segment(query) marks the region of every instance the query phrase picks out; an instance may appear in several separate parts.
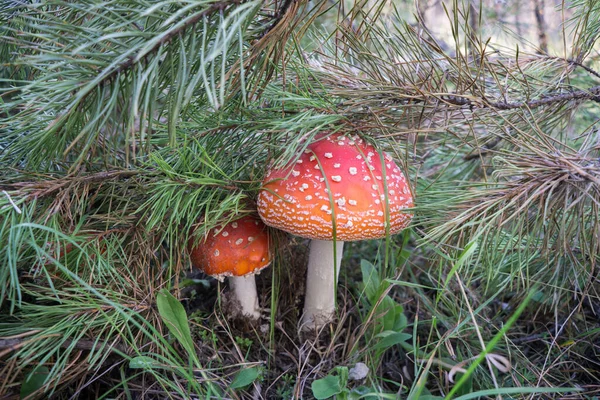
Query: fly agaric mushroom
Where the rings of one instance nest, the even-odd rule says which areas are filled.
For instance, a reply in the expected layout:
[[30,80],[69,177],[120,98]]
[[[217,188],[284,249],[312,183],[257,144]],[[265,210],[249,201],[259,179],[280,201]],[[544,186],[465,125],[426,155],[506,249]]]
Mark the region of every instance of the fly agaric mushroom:
[[258,273],[269,265],[271,261],[269,246],[269,237],[265,225],[258,219],[252,216],[245,216],[222,227],[216,228],[208,234],[195,248],[190,240],[190,258],[193,266],[221,281],[227,276],[233,297],[241,304],[241,314],[254,319],[260,318],[260,311],[254,274]]
[[[302,329],[306,330],[321,326],[330,321],[335,309],[335,288],[339,274],[343,242],[379,238],[399,232],[407,226],[412,216],[402,211],[413,206],[412,194],[404,176],[400,169],[389,155],[379,153],[373,146],[356,136],[348,137],[341,134],[333,134],[326,137],[320,136],[308,146],[295,163],[280,169],[271,169],[266,176],[257,200],[259,215],[266,224],[302,237],[311,239],[307,276],[304,311],[301,324]],[[334,239],[338,257],[334,260]]]

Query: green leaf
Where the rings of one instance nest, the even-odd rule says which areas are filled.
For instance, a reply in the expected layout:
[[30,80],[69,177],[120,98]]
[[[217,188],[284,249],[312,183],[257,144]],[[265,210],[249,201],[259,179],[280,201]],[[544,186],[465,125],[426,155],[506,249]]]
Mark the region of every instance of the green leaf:
[[368,299],[371,304],[375,304],[377,300],[377,295],[379,291],[380,285],[380,281],[377,270],[375,268],[369,261],[363,259],[361,262],[361,268],[363,283],[365,286],[365,293]]
[[22,399],[30,395],[43,387],[49,372],[48,368],[44,366],[39,366],[29,373],[23,382],[21,386],[20,397]]
[[256,367],[250,367],[252,368],[247,368],[240,370],[230,385],[230,389],[238,389],[243,388],[249,385],[255,381],[259,377],[260,373],[260,369]]
[[155,362],[157,361],[152,358],[147,356],[139,356],[130,360],[129,367],[129,368],[136,369],[151,369],[155,367],[157,363]]
[[191,335],[186,312],[181,303],[167,290],[163,289],[157,296],[157,304],[159,313],[171,333],[177,340],[188,352],[190,356],[198,363],[198,360]]
[[542,393],[561,393],[582,391],[578,388],[563,388],[541,387],[511,387],[505,388],[491,389],[473,392],[462,396],[457,397],[453,400],[467,400],[500,395],[525,394]]
[[[397,308],[398,304],[390,297],[386,295],[381,301],[377,307],[375,313],[375,314],[378,319],[376,323],[382,327],[384,331],[389,330],[394,330],[397,324],[396,322],[397,318]],[[404,311],[400,306],[400,312]]]
[[333,375],[329,375],[325,377],[314,381],[311,386],[313,394],[316,399],[326,399],[341,393],[342,389],[339,376]]
[[408,341],[412,336],[412,335],[406,333],[398,332],[391,332],[387,331],[377,335],[376,337],[383,337],[373,348],[377,350],[382,349],[386,349],[397,344]]

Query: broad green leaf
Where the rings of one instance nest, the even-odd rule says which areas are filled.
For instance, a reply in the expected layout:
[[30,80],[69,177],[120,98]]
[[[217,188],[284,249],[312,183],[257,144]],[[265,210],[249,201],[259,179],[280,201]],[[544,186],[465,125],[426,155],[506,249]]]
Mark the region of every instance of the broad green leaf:
[[408,341],[412,336],[412,335],[406,333],[398,332],[383,332],[375,337],[383,337],[373,348],[377,350],[382,349],[386,349],[399,343]]
[[397,317],[396,313],[397,307],[397,303],[390,297],[386,295],[381,301],[376,310],[377,322],[380,325],[382,325],[383,330],[394,330],[396,323]]
[[361,268],[363,284],[365,285],[365,293],[368,300],[371,304],[375,304],[381,283],[379,278],[378,273],[374,266],[368,261],[363,259],[361,262]]
[[157,363],[155,362],[157,361],[152,358],[147,356],[139,356],[130,360],[129,367],[129,368],[136,369],[151,369],[155,367]]
[[198,361],[190,331],[186,312],[181,303],[167,290],[163,289],[157,296],[157,304],[159,313],[171,333],[188,352],[190,356],[196,361]]
[[38,390],[42,388],[49,373],[48,367],[43,366],[39,366],[29,373],[23,382],[21,386],[20,397],[22,399],[30,395]]
[[327,399],[338,394],[342,393],[342,388],[340,382],[340,378],[335,375],[329,375],[325,377],[314,381],[311,386],[314,397],[319,400],[323,399]]
[[349,371],[348,367],[344,366],[336,366],[332,372],[335,372],[340,386],[341,388],[345,388],[347,386],[349,377]]
[[243,388],[249,385],[255,381],[259,377],[260,373],[259,368],[255,367],[245,368],[238,372],[238,373],[230,385],[230,389],[238,389]]

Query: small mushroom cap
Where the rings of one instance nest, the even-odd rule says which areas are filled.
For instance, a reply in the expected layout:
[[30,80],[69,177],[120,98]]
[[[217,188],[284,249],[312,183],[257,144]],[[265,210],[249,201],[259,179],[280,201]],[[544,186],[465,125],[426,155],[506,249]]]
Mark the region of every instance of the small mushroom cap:
[[258,218],[251,216],[246,216],[222,227],[216,228],[209,232],[204,240],[200,240],[196,247],[190,239],[189,248],[190,258],[193,266],[214,277],[221,279],[227,276],[243,276],[256,273],[269,265],[271,261],[271,257],[269,249],[269,237],[266,227]]
[[349,241],[380,238],[386,236],[386,215],[389,210],[389,233],[393,234],[405,229],[413,215],[402,211],[413,206],[413,197],[404,175],[390,156],[379,152],[372,146],[357,136],[349,137],[337,133],[326,137],[320,137],[308,147],[296,162],[281,169],[272,169],[267,173],[257,199],[258,212],[265,224],[308,239],[333,240],[333,217],[336,224],[336,240]]

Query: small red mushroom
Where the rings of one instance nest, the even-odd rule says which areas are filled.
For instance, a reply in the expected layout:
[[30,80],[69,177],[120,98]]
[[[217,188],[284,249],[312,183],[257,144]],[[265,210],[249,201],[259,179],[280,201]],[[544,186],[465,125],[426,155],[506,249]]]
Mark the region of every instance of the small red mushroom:
[[[305,330],[323,325],[331,319],[335,308],[334,290],[338,277],[344,241],[381,238],[388,234],[395,234],[408,226],[412,215],[404,211],[413,206],[412,193],[403,173],[389,155],[380,153],[372,146],[357,136],[350,137],[339,134],[318,137],[293,164],[280,169],[271,169],[266,175],[257,202],[259,214],[265,224],[311,240],[304,311],[302,325]],[[333,259],[334,247],[333,240],[337,241],[337,260]]]
[[269,249],[269,237],[266,227],[259,219],[252,216],[245,216],[224,226],[216,228],[209,232],[204,240],[200,241],[197,246],[193,246],[193,240],[189,244],[189,251],[192,265],[209,275],[221,280],[228,276],[229,284],[234,297],[241,304],[241,313],[256,320],[260,317],[260,311],[254,275],[271,264],[271,257]]

